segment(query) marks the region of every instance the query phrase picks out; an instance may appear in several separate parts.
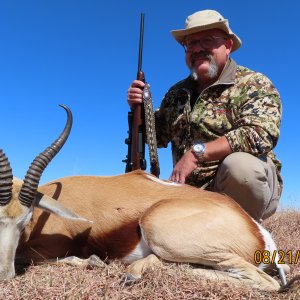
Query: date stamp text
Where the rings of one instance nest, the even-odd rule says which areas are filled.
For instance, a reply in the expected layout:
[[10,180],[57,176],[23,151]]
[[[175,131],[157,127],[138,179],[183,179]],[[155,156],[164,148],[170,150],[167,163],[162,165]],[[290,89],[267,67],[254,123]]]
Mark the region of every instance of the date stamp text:
[[300,260],[300,250],[293,250],[295,251],[289,250],[286,251],[282,250],[274,250],[273,252],[266,250],[256,250],[254,254],[254,262],[257,264],[262,264],[260,263],[267,264],[273,264],[277,261],[278,264],[297,264]]

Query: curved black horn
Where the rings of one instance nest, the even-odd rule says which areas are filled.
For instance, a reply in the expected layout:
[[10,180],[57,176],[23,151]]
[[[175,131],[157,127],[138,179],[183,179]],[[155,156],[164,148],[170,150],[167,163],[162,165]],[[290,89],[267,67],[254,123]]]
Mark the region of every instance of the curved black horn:
[[0,149],[0,206],[4,206],[8,204],[10,202],[12,195],[12,187],[13,177],[12,170],[9,163],[8,159],[4,153],[2,149]]
[[69,108],[64,105],[59,105],[66,110],[67,114],[67,122],[63,131],[57,139],[47,148],[34,159],[29,168],[25,176],[24,182],[20,191],[19,195],[19,199],[22,205],[27,206],[25,207],[30,207],[34,199],[42,173],[50,162],[60,150],[66,141],[68,137],[72,127],[72,114]]

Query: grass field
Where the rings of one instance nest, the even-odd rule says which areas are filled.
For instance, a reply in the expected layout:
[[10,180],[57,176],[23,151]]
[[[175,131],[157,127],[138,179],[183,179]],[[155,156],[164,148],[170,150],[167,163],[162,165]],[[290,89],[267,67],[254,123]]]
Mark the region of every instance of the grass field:
[[[209,282],[192,274],[190,265],[182,264],[174,264],[164,263],[161,268],[154,270],[149,270],[141,280],[132,286],[123,286],[122,277],[125,271],[125,265],[115,262],[97,269],[83,269],[71,266],[52,265],[30,266],[23,274],[19,274],[15,279],[0,283],[0,299],[6,300],[13,299],[39,299],[43,300],[64,299],[140,299],[211,299],[300,299],[300,282],[296,282],[288,292],[278,294],[258,291],[247,287],[237,287],[225,282]],[[291,272],[286,275],[290,278],[300,274],[300,263],[296,257],[300,250],[300,212],[292,210],[278,212],[263,224],[272,234],[278,246],[286,254],[284,260],[291,266]]]

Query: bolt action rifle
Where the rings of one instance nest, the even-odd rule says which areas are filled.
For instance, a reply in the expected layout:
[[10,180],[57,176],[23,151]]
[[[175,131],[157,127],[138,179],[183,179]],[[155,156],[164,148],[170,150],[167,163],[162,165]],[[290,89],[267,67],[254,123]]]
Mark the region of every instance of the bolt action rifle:
[[[145,149],[145,130],[144,113],[143,109],[142,104],[134,104],[131,109],[128,113],[128,124],[129,128],[128,133],[128,138],[125,139],[125,142],[128,146],[128,153],[125,160],[122,161],[126,163],[125,173],[139,169],[146,170]],[[138,64],[137,79],[141,81],[145,82],[145,78],[144,74],[142,70],[142,56],[143,44],[144,22],[144,13],[141,14],[140,29],[139,51],[138,60]]]
[[[151,173],[158,177],[159,177],[160,171],[157,154],[156,139],[154,116],[151,92],[148,85],[145,80],[145,76],[142,70],[142,56],[143,44],[144,22],[144,13],[141,14],[140,29],[139,51],[138,60],[138,64],[137,79],[146,83],[143,92],[143,101],[144,105],[140,104],[134,104],[128,114],[128,124],[129,128],[128,133],[128,138],[126,138],[125,142],[128,146],[128,153],[125,160],[122,161],[126,163],[125,173],[139,169],[146,170],[145,149],[145,142],[147,138],[150,154]],[[145,122],[145,116],[146,118],[146,125]],[[146,115],[144,114],[146,109]]]

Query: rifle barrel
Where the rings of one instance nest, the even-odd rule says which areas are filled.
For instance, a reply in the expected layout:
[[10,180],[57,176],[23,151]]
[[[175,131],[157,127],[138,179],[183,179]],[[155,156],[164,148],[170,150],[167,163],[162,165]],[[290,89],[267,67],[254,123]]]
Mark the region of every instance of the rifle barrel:
[[140,32],[139,45],[138,62],[138,74],[142,69],[142,61],[143,47],[143,43],[144,27],[144,22],[145,14],[143,13],[141,13],[140,26]]

